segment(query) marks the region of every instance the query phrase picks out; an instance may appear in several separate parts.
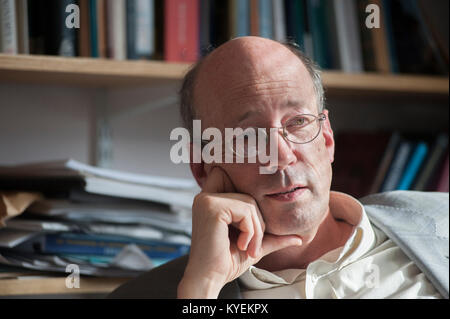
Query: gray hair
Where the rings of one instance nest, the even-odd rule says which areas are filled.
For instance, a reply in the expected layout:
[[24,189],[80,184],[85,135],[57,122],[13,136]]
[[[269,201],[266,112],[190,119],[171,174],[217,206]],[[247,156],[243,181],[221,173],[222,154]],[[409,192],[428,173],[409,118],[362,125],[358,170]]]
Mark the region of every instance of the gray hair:
[[[208,54],[210,54],[214,49],[212,46],[207,49],[206,55],[196,62],[186,74],[182,82],[181,88],[179,92],[180,98],[180,112],[182,121],[184,126],[190,133],[192,136],[192,131],[193,121],[196,117],[194,101],[194,87],[197,76],[203,62]],[[320,114],[323,111],[325,102],[324,91],[321,76],[321,71],[316,63],[302,52],[298,44],[297,43],[290,41],[282,43],[278,42],[287,48],[297,56],[302,62],[306,68],[312,79],[316,97],[317,107]]]

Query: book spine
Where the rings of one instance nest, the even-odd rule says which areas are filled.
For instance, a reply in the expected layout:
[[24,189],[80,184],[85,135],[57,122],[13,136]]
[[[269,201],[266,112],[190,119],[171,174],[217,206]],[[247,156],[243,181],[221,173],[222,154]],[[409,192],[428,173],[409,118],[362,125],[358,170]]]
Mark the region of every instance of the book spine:
[[271,1],[269,0],[259,0],[259,24],[260,36],[262,37],[269,38],[269,39],[273,38],[273,29],[272,8]]
[[426,191],[427,186],[438,168],[438,164],[441,160],[448,146],[448,136],[446,133],[442,133],[437,137],[431,152],[424,166],[416,180],[412,190],[421,191]]
[[16,5],[14,0],[0,0],[0,46],[1,52],[8,54],[17,54],[18,52],[17,25],[16,20]]
[[409,190],[414,179],[416,177],[428,151],[428,145],[424,142],[419,142],[415,148],[413,153],[406,167],[402,177],[396,189],[399,190]]
[[237,24],[236,32],[236,36],[239,37],[246,36],[250,35],[250,4],[249,0],[238,0],[236,5],[237,13],[237,17],[236,26]]
[[255,36],[260,36],[260,29],[259,31],[260,26],[259,19],[260,19],[259,14],[259,0],[250,0],[250,35]]
[[91,57],[95,58],[99,57],[98,34],[97,17],[97,5],[96,0],[89,0],[89,5],[90,33],[90,37]]
[[273,19],[273,35],[275,40],[281,42],[286,40],[286,28],[285,9],[285,5],[284,1],[272,1]]
[[393,25],[392,21],[393,19],[391,7],[392,4],[390,0],[382,0],[383,7],[385,31],[388,48],[389,55],[390,67],[392,73],[398,73],[399,71],[398,59],[397,55],[395,42],[394,35]]
[[136,11],[137,0],[126,0],[126,26],[127,48],[127,59],[137,59],[138,57],[136,51],[136,29],[137,20]]
[[29,36],[28,13],[28,5],[27,0],[16,0],[17,10],[17,18],[18,40],[18,53],[23,54],[30,54],[29,40],[30,42]]
[[357,19],[357,10],[355,1],[351,0],[334,0],[334,4],[336,17],[336,25],[338,37],[338,42],[340,54],[342,71],[347,72],[363,72],[362,52],[360,40],[359,29]]
[[399,146],[399,148],[395,154],[394,159],[384,182],[381,190],[382,192],[391,191],[395,190],[398,184],[403,172],[409,156],[412,147],[411,143],[407,141],[403,141]]
[[127,53],[126,24],[126,0],[108,0],[106,8],[107,12],[107,49],[109,57],[115,60],[125,60],[127,57]]
[[293,41],[300,46],[300,48],[304,49],[304,19],[301,8],[302,5],[301,0],[285,0],[284,3],[285,7],[286,27],[286,35],[288,39]]
[[392,72],[392,68],[389,53],[389,47],[387,37],[387,33],[386,20],[387,19],[383,18],[385,11],[383,5],[382,0],[372,0],[372,3],[376,5],[380,8],[380,28],[371,28],[372,42],[373,54],[374,56],[375,70],[381,73],[388,73]]
[[439,180],[437,186],[436,190],[440,192],[449,192],[449,153],[447,153],[441,172]]
[[[211,44],[211,0],[200,0],[200,13],[199,36],[199,51],[201,56],[205,56]],[[237,0],[231,0],[231,6],[236,3]],[[232,21],[230,23],[230,29],[234,25]],[[233,35],[234,31],[230,30],[230,34]]]
[[106,25],[106,0],[97,0],[97,24],[98,46],[98,53],[99,57],[104,58],[108,57],[107,56],[107,45],[106,40],[107,42]]
[[176,258],[189,252],[189,246],[180,244],[171,244],[162,242],[154,241],[114,239],[101,236],[65,233],[59,234],[49,234],[45,235],[45,240],[41,248],[43,253],[56,254],[80,254],[104,256],[115,256],[127,245],[132,244],[136,244],[145,254],[151,258]]
[[78,41],[79,51],[79,56],[84,57],[91,57],[90,32],[90,23],[89,4],[89,0],[79,0],[80,16],[80,25]]
[[198,29],[199,22],[198,18],[199,12],[199,5],[198,0],[165,0],[165,60],[171,62],[195,62],[198,58],[199,39],[198,38],[199,34]]
[[155,16],[154,18],[155,11],[154,4],[154,0],[138,0],[138,14],[137,37],[137,51],[139,56],[150,58],[154,55],[155,51]]
[[310,24],[313,43],[313,49],[315,61],[318,63],[321,68],[326,69],[330,69],[330,59],[329,55],[330,49],[328,45],[327,30],[328,26],[327,24],[328,22],[326,14],[326,5],[325,0],[307,0],[307,8]]
[[389,168],[393,160],[395,152],[401,140],[399,132],[394,132],[391,137],[383,155],[382,159],[379,165],[376,176],[372,185],[368,193],[376,193],[381,190],[382,184],[386,177]]

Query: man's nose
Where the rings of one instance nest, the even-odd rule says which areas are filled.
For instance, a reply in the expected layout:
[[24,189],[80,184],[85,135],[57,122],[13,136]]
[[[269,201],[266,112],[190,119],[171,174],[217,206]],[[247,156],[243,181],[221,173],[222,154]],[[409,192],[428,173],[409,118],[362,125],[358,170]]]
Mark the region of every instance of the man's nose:
[[297,160],[297,156],[295,155],[292,143],[285,138],[282,132],[281,131],[278,135],[278,170],[282,170],[289,166],[294,164]]

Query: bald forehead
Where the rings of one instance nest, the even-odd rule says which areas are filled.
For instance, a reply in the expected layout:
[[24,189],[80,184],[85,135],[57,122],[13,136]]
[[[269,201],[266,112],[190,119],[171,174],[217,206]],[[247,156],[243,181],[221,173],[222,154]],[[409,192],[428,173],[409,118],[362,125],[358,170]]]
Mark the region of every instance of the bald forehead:
[[281,86],[293,86],[295,82],[312,87],[312,80],[306,68],[298,57],[284,45],[272,40],[256,37],[244,37],[229,41],[212,52],[202,63],[199,69],[194,87],[194,98],[195,112],[198,118],[205,120],[213,115],[219,116],[225,112],[236,111],[229,108],[232,103],[247,97],[257,96],[257,91],[269,92],[268,87],[276,89]]
[[201,82],[211,83],[215,83],[221,80],[225,82],[232,80],[240,79],[244,77],[256,77],[265,76],[276,70],[280,70],[288,65],[297,64],[297,67],[302,67],[302,62],[290,50],[278,42],[268,39],[256,37],[242,37],[227,42],[214,51],[206,57],[200,69],[197,81],[198,85],[204,84]]

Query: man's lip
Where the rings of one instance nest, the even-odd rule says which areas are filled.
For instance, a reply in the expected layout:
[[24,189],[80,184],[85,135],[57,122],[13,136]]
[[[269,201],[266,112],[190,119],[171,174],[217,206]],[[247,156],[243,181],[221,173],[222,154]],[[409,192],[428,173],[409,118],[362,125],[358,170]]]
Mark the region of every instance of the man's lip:
[[266,194],[266,196],[276,196],[284,193],[291,192],[297,189],[303,188],[307,187],[303,185],[294,185],[292,186],[286,187],[275,191],[270,193]]

